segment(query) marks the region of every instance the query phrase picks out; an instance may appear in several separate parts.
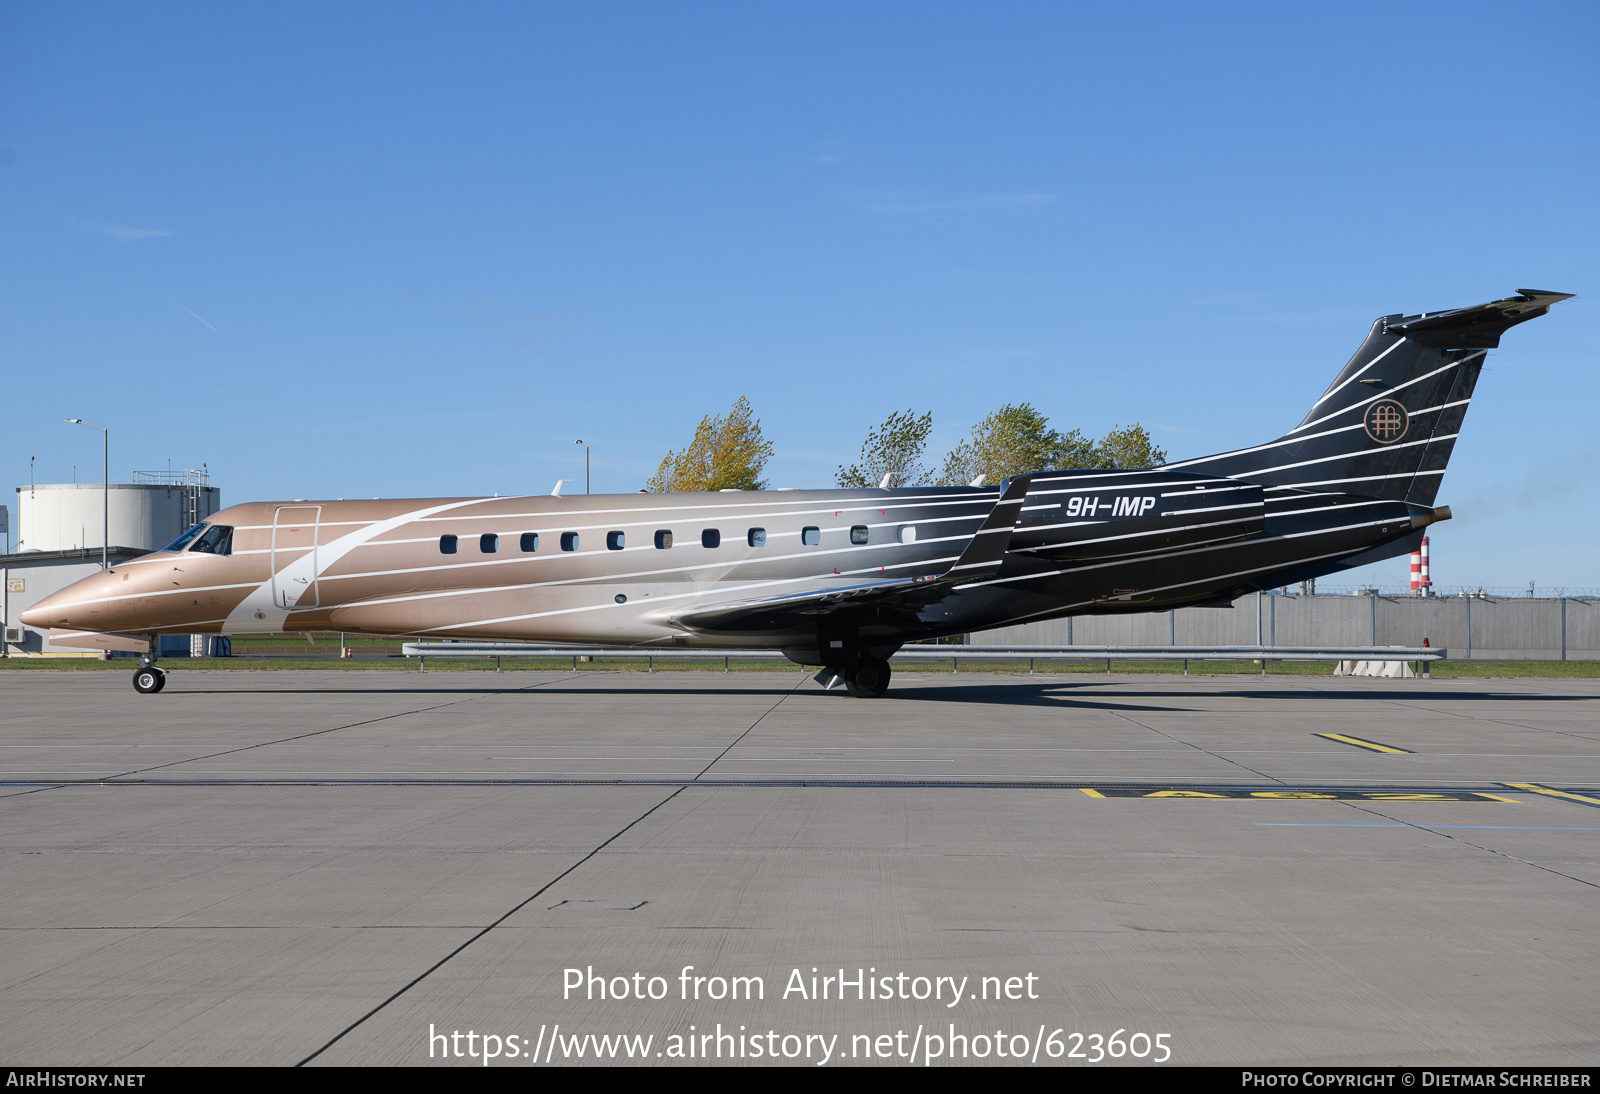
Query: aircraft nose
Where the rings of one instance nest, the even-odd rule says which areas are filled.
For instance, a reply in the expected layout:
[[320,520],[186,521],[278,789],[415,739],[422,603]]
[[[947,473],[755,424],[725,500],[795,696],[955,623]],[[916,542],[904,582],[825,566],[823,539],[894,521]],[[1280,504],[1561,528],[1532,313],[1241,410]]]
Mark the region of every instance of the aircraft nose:
[[86,627],[85,602],[94,597],[96,589],[102,587],[105,574],[94,574],[50,595],[20,614],[21,623],[37,628]]
[[64,594],[64,590],[51,595],[20,614],[21,622],[25,625],[37,628],[48,628],[52,626],[61,626],[66,624],[70,600]]

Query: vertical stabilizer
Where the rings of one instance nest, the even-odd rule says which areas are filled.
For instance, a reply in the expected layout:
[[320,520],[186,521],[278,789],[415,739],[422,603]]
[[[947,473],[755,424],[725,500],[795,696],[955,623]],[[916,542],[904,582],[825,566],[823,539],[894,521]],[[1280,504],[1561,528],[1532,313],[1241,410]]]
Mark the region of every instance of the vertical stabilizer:
[[1509,327],[1547,313],[1550,305],[1571,295],[1521,289],[1518,296],[1470,308],[1415,316],[1388,315],[1376,321],[1362,345],[1297,427],[1271,443],[1167,467],[1240,478],[1270,486],[1355,494],[1432,506],[1487,353]]

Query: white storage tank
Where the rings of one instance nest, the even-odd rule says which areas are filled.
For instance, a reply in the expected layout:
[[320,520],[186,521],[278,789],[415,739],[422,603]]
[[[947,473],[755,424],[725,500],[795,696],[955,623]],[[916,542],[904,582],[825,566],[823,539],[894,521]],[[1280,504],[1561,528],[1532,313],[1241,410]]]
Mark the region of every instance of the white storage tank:
[[205,471],[135,473],[133,484],[111,483],[108,491],[101,483],[41,484],[17,488],[17,552],[78,550],[103,546],[103,506],[109,509],[109,546],[154,551],[176,539],[183,531],[221,509],[220,490],[211,486]]

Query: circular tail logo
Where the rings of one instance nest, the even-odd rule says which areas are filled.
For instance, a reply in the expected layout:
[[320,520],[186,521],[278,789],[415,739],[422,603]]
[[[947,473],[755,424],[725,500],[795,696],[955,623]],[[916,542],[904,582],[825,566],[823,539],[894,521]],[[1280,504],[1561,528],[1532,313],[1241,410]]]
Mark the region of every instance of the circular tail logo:
[[1403,438],[1409,426],[1409,419],[1406,409],[1398,402],[1390,398],[1374,402],[1367,408],[1364,419],[1365,430],[1372,439],[1381,444],[1388,444],[1396,442]]

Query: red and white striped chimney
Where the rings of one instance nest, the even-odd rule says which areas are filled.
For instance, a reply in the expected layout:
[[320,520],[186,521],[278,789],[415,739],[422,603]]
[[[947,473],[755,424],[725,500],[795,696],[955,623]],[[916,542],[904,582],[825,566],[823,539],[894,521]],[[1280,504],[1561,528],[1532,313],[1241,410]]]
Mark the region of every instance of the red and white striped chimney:
[[1421,543],[1420,554],[1420,587],[1425,591],[1432,587],[1429,566],[1429,538],[1424,536]]
[[1415,551],[1410,554],[1410,591],[1414,594],[1418,592],[1421,587],[1421,578],[1422,568],[1420,551]]

